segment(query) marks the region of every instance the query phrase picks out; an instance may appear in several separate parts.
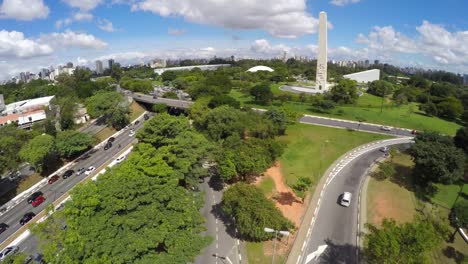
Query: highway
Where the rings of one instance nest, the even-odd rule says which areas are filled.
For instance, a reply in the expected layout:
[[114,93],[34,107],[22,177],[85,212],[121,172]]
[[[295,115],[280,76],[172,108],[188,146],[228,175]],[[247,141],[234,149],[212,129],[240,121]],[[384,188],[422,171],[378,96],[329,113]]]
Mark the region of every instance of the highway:
[[[74,175],[66,179],[62,179],[63,172],[59,174],[60,179],[54,183],[45,185],[40,191],[43,192],[46,201],[37,207],[35,208],[25,200],[21,202],[1,216],[0,217],[0,222],[6,223],[9,227],[4,233],[0,234],[0,242],[3,242],[17,230],[21,227],[19,221],[25,213],[30,212],[37,214],[43,210],[47,206],[71,189],[79,182],[83,180],[86,176],[84,173],[80,176]],[[76,164],[69,168],[70,169],[76,170],[80,168],[87,168],[91,166],[97,168],[109,161],[110,157],[114,156],[125,147],[131,144],[135,140],[135,136],[129,136],[130,129],[128,129],[116,137],[112,147],[106,151],[102,147],[87,154],[79,158]],[[141,120],[138,125],[130,127],[137,130],[143,126],[143,122]],[[118,147],[119,143],[122,147]]]

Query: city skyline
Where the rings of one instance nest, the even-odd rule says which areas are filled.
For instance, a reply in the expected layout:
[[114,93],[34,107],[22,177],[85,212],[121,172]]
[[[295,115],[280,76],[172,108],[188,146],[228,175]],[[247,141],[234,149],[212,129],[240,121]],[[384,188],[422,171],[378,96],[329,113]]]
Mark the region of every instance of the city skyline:
[[329,60],[378,60],[401,66],[413,66],[451,71],[458,73],[468,73],[468,23],[462,11],[468,9],[468,3],[452,0],[441,3],[437,1],[426,1],[424,11],[419,3],[408,3],[399,0],[391,3],[379,3],[370,0],[296,1],[279,0],[270,5],[259,1],[247,3],[229,3],[228,7],[224,2],[213,0],[204,1],[114,0],[85,1],[65,0],[60,1],[26,0],[20,1],[4,0],[0,6],[0,79],[5,79],[24,71],[37,72],[41,69],[71,61],[76,65],[94,68],[96,60],[107,61],[113,59],[124,64],[145,62],[154,58],[227,57],[233,55],[237,58],[269,58],[281,56],[286,52],[288,57],[299,56],[315,57],[317,48],[318,12],[323,11],[328,12],[329,28]]

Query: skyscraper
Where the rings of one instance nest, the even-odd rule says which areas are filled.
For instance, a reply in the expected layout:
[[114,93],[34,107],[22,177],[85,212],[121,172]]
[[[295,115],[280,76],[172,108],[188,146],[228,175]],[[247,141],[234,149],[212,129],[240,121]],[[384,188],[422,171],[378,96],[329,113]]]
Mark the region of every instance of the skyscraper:
[[103,74],[103,65],[102,61],[98,60],[94,63],[96,63],[96,73],[99,74]]
[[115,61],[113,59],[109,59],[108,62],[109,69],[112,69],[113,66]]
[[464,74],[463,77],[463,85],[467,85],[468,87],[468,74]]
[[327,83],[327,16],[325,12],[320,12],[319,19],[319,25],[318,48],[317,62],[316,81],[316,89],[325,91],[328,90]]
[[68,62],[66,65],[67,68],[73,68],[73,63],[72,62]]

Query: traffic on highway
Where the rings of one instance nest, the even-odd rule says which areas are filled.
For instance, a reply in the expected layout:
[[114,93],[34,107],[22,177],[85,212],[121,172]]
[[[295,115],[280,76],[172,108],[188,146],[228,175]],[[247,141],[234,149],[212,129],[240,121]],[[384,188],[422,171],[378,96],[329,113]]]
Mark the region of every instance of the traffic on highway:
[[75,164],[70,167],[64,172],[60,173],[49,178],[47,184],[24,200],[0,216],[0,241],[2,243],[12,235],[22,226],[31,220],[49,205],[73,188],[77,184],[89,176],[95,173],[97,169],[106,163],[126,147],[134,142],[135,138],[135,132],[143,126],[144,122],[140,122],[127,128],[120,135],[109,138],[106,144],[106,148],[102,147],[93,149],[79,157]]

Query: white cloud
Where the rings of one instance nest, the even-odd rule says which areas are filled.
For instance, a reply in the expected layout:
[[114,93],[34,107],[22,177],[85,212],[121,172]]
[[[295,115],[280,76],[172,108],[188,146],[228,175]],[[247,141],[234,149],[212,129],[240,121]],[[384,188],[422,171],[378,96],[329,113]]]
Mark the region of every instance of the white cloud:
[[100,19],[98,22],[98,27],[102,30],[106,31],[107,32],[115,32],[116,30],[113,26],[112,22],[106,19]]
[[468,31],[449,32],[443,26],[431,23],[427,21],[423,21],[422,25],[416,28],[418,35],[412,38],[406,36],[401,33],[394,30],[392,26],[380,27],[374,27],[374,30],[366,36],[359,34],[356,42],[366,44],[369,51],[380,54],[381,56],[390,58],[396,54],[409,54],[422,55],[432,59],[438,65],[449,64],[453,67],[462,66],[468,67]]
[[80,12],[82,11],[75,13],[73,16],[73,20],[76,21],[92,21],[93,17],[94,16],[90,13],[86,12]]
[[70,6],[73,7],[81,9],[79,10],[87,11],[92,10],[98,6],[100,4],[104,2],[103,0],[61,0]]
[[77,33],[70,30],[66,30],[65,32],[59,33],[56,32],[44,35],[40,37],[39,41],[43,43],[47,43],[54,47],[59,48],[63,48],[72,47],[88,49],[101,49],[106,48],[108,44],[92,35],[83,33]]
[[260,40],[256,40],[250,45],[250,50],[253,54],[254,55],[258,55],[262,57],[272,57],[282,55],[284,54],[284,52],[288,53],[292,51],[292,48],[282,44],[276,45],[271,45],[268,40],[262,39],[258,39]]
[[173,35],[177,36],[185,34],[188,31],[184,29],[176,29],[170,28],[168,29],[168,33],[169,35]]
[[28,58],[47,55],[52,54],[53,50],[49,45],[40,43],[34,40],[25,38],[23,32],[0,30],[0,57],[7,57]]
[[47,17],[49,13],[49,8],[44,4],[43,0],[4,0],[0,8],[0,18],[9,18],[28,21],[36,19],[43,19]]
[[360,2],[360,0],[333,0],[329,2],[331,3],[330,4],[338,6],[344,6],[350,4],[352,4]]
[[175,16],[180,16],[191,22],[202,24],[216,25],[232,29],[260,29],[265,30],[273,36],[287,38],[294,38],[306,34],[317,32],[318,20],[306,12],[306,0],[277,0],[273,2],[269,0],[245,1],[203,0],[143,0],[132,4],[132,11],[142,10],[152,12],[164,17]]

